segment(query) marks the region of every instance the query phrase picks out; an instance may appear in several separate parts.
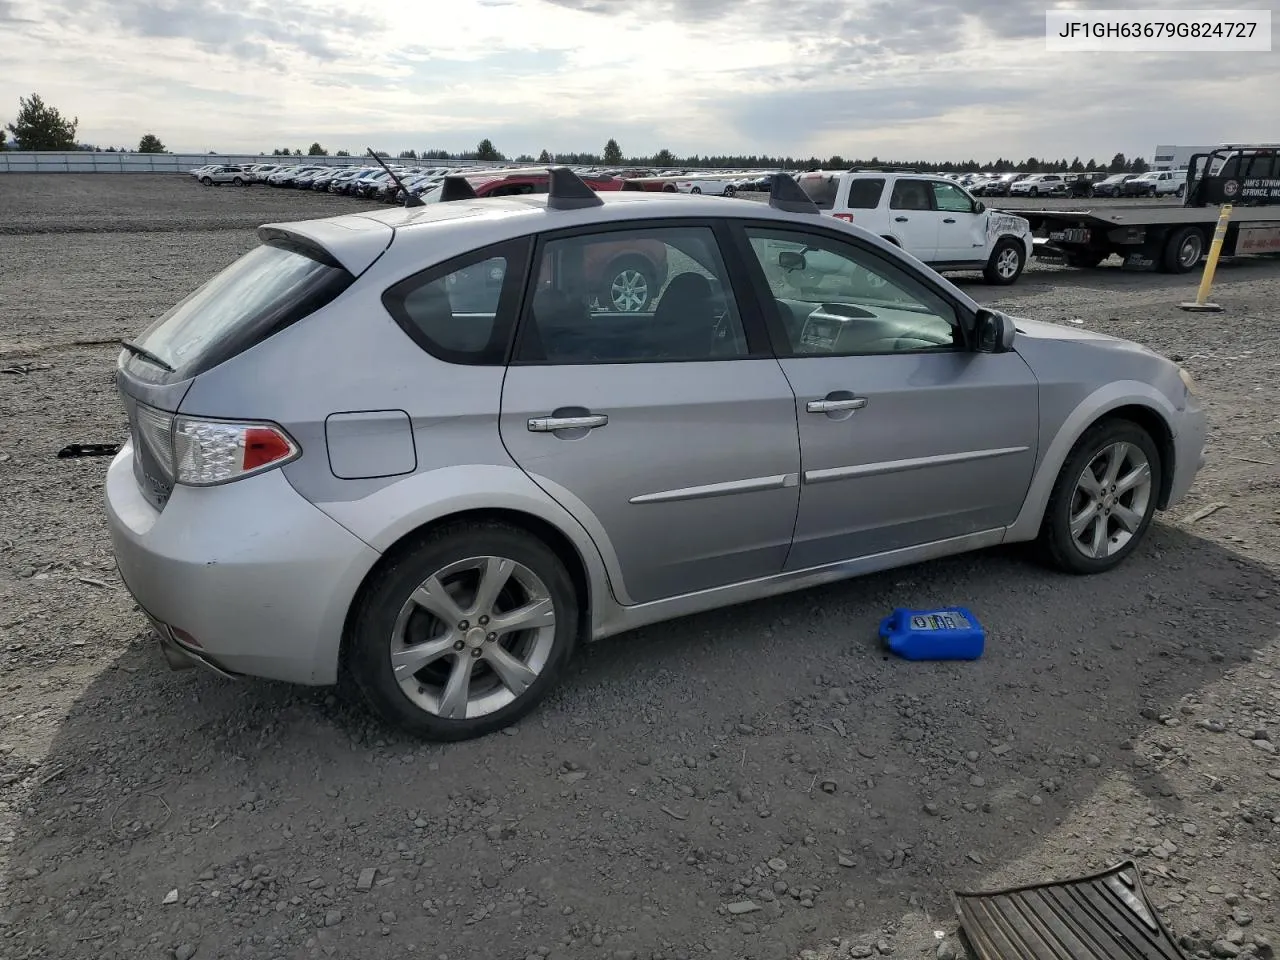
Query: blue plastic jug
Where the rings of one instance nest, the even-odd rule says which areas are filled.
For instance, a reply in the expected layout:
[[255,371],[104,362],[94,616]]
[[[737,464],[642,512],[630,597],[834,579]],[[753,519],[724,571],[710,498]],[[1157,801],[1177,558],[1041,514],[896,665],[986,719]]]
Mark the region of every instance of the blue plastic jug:
[[971,611],[961,606],[934,610],[911,610],[899,608],[881,622],[879,633],[892,652],[908,660],[972,660],[981,657],[984,650],[985,632]]

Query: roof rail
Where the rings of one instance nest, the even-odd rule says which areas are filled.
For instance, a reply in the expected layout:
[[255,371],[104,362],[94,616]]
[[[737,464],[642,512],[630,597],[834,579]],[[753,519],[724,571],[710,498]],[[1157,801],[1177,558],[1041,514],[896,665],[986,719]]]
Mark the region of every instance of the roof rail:
[[793,177],[785,173],[777,173],[772,177],[769,201],[770,207],[784,212],[820,215],[821,211],[799,185]]
[[478,196],[470,183],[463,175],[450,175],[444,177],[439,188],[438,198],[437,202],[446,202],[467,199],[473,199]]
[[581,178],[566,166],[547,167],[550,178],[547,202],[548,208],[564,210],[591,207],[603,205],[603,199]]

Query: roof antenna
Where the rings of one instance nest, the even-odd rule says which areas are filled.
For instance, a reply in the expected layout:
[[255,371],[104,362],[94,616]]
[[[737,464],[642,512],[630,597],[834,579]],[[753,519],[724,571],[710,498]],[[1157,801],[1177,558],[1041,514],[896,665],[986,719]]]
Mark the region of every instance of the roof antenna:
[[603,205],[603,198],[567,166],[547,167],[549,174],[549,186],[547,206],[552,209],[578,209]]
[[421,198],[410,193],[398,176],[395,174],[371,148],[367,148],[368,152],[388,174],[400,190],[405,196],[404,207],[410,207],[424,206],[424,202]]
[[820,210],[791,175],[784,173],[776,173],[772,179],[769,202],[770,207],[785,212],[811,214],[821,214]]

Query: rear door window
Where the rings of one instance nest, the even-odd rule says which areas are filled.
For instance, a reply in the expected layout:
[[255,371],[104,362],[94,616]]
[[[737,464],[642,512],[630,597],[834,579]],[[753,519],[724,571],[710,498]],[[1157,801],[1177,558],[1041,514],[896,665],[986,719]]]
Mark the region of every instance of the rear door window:
[[302,242],[275,238],[251,250],[168,311],[134,342],[173,370],[134,355],[128,362],[137,374],[148,368],[145,379],[187,379],[218,365],[333,301],[354,281],[354,277],[323,249]]

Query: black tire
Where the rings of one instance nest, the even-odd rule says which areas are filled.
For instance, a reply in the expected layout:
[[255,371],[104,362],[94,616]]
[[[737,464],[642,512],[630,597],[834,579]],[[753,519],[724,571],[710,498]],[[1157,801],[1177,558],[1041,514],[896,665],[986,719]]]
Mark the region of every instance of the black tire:
[[[472,522],[449,525],[428,533],[386,566],[366,586],[353,608],[350,644],[344,668],[372,710],[388,722],[414,736],[436,741],[458,741],[483,736],[508,726],[530,712],[553,687],[572,654],[578,636],[579,600],[570,575],[557,555],[546,544],[522,530],[498,522]],[[446,719],[414,703],[401,688],[391,665],[391,644],[400,610],[414,591],[438,571],[469,557],[504,557],[526,567],[546,586],[555,614],[553,645],[537,678],[510,703],[482,716],[466,719]]]
[[203,185],[207,186],[211,186],[213,182],[209,176],[203,176],[200,181]]
[[[1026,255],[1024,246],[1014,239],[1006,237],[997,242],[983,271],[984,278],[987,283],[997,285],[1010,285],[1017,281],[1025,267]],[[1002,265],[1006,259],[1016,254],[1016,269],[1011,272],[1005,271]]]
[[737,191],[733,184],[725,187],[724,195],[729,198],[735,197]]
[[1084,269],[1096,268],[1097,266],[1110,255],[1105,253],[1087,252],[1089,253],[1069,253],[1065,255],[1064,260],[1067,265],[1075,268]]
[[[1142,541],[1155,513],[1163,468],[1155,442],[1143,428],[1126,419],[1114,418],[1100,421],[1089,428],[1076,443],[1059,473],[1047,504],[1036,545],[1043,561],[1064,572],[1081,575],[1105,572],[1119,565]],[[1129,540],[1114,553],[1101,558],[1089,557],[1078,548],[1070,530],[1070,521],[1077,483],[1088,465],[1110,446],[1121,441],[1139,448],[1149,464],[1151,476],[1150,492],[1138,525]]]
[[1186,186],[1187,185],[1183,184],[1178,186],[1175,192],[1175,196],[1180,199],[1185,197],[1186,190]]
[[[599,279],[598,297],[601,307],[619,312],[643,312],[658,295],[660,282],[652,263],[640,256],[626,255],[611,261]],[[645,293],[641,302],[626,309],[615,300],[613,290],[616,283],[627,273],[639,274],[643,281]]]
[[1039,193],[1038,188],[1033,186],[1028,190],[1028,195],[1033,198],[1038,197]]
[[702,192],[701,188],[696,185],[691,188],[691,194],[701,194]]
[[239,177],[234,177],[233,183],[237,186],[244,186],[245,182],[243,178]]
[[1173,232],[1168,239],[1161,257],[1160,267],[1163,272],[1181,274],[1193,271],[1198,265],[1205,252],[1205,234],[1197,227],[1187,226]]

